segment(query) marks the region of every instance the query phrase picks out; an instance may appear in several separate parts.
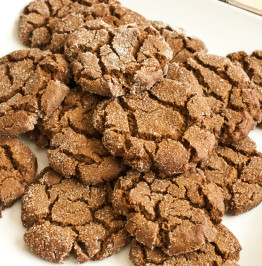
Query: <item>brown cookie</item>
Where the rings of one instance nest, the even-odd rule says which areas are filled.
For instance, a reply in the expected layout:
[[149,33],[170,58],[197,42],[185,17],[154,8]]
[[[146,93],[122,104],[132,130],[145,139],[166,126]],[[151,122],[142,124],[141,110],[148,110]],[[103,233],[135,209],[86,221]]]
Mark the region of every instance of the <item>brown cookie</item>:
[[201,168],[209,181],[212,181],[222,188],[224,193],[224,200],[226,212],[235,215],[246,212],[255,207],[262,201],[262,154],[256,150],[256,145],[249,137],[241,141],[227,145],[219,145],[205,163],[201,163]]
[[26,145],[18,138],[14,136],[0,136],[0,166],[1,170],[0,181],[0,218],[1,216],[1,210],[11,206],[14,202],[22,196],[26,187],[33,182],[34,177],[36,173],[37,167],[37,161],[34,155]]
[[71,63],[73,73],[76,83],[80,85],[84,91],[111,97],[115,97],[129,93],[135,93],[149,89],[166,74],[168,62],[172,59],[172,52],[170,48],[158,31],[151,26],[143,28],[133,24],[116,28],[112,27],[101,20],[88,21],[79,31],[71,33],[65,45],[65,54]]
[[150,172],[144,174],[132,169],[123,177],[116,182],[113,195],[113,206],[116,212],[127,216],[126,230],[139,242],[151,249],[158,247],[169,256],[197,250],[204,246],[205,244],[214,240],[217,234],[217,230],[214,225],[220,222],[224,213],[223,195],[221,189],[213,183],[208,183],[205,177],[201,171],[186,172],[178,176],[169,178]]
[[20,18],[19,27],[20,38],[25,45],[31,47],[37,47],[43,49],[48,49],[54,52],[63,53],[64,44],[67,39],[69,34],[79,29],[86,21],[100,18],[115,27],[132,23],[136,23],[140,26],[146,26],[150,24],[144,17],[120,5],[118,1],[112,0],[87,0],[83,1],[77,0],[35,0],[25,7],[23,14]]
[[256,125],[259,120],[260,112],[259,94],[254,90],[254,85],[244,71],[240,67],[233,64],[228,58],[220,56],[201,53],[197,53],[193,58],[188,59],[188,61],[181,66],[175,63],[170,64],[167,78],[183,82],[191,82],[196,86],[200,86],[203,90],[210,107],[215,114],[212,119],[213,128],[214,132],[221,142],[235,142],[246,138],[248,134]]
[[48,51],[42,51],[38,49],[27,49],[14,52],[0,59],[0,134],[19,134],[33,129],[39,118],[46,120],[58,107],[70,89],[64,84],[68,82],[70,77],[69,66],[67,62],[61,54],[53,54]]
[[124,217],[114,212],[111,203],[112,185],[108,183],[104,185],[96,186],[87,186],[73,179],[65,179],[49,167],[43,170],[37,178],[37,182],[29,187],[22,199],[22,218],[23,224],[27,229],[24,238],[25,242],[29,249],[41,257],[49,261],[60,263],[64,262],[71,253],[75,254],[75,259],[81,263],[91,260],[100,260],[110,256],[119,251],[129,243],[130,238],[124,227],[126,222]]
[[80,88],[76,87],[71,89],[69,93],[65,98],[60,107],[50,116],[48,120],[38,122],[37,126],[34,130],[29,133],[29,137],[37,143],[41,147],[45,147],[49,146],[49,142],[55,134],[60,133],[63,128],[71,127],[75,132],[83,134],[89,137],[100,137],[98,132],[94,129],[92,121],[93,113],[95,108],[102,100],[99,96],[92,94],[88,92],[82,92]]
[[151,90],[134,95],[124,96],[102,102],[95,113],[94,120],[94,127],[103,134],[103,143],[110,153],[115,156],[124,158],[124,162],[134,168],[140,171],[145,172],[151,169],[163,172],[170,175],[191,169],[200,161],[205,160],[213,149],[216,143],[215,137],[209,130],[210,126],[209,121],[212,116],[212,112],[204,96],[201,88],[187,83],[182,83],[168,79],[161,79]]
[[47,155],[50,166],[54,168],[58,172],[67,178],[76,177],[86,184],[94,184],[111,181],[119,177],[126,168],[119,159],[117,159],[110,155],[103,145],[100,138],[92,138],[75,132],[72,128],[68,127],[63,129],[61,132],[56,134],[50,141],[50,147],[47,151]]
[[173,29],[172,27],[165,23],[160,21],[152,21],[151,23],[160,33],[164,38],[169,45],[171,49],[173,52],[173,58],[170,62],[185,63],[189,58],[193,57],[194,53],[199,52],[206,52],[208,51],[206,45],[200,39],[192,37],[186,36],[186,35],[183,29]]
[[[262,107],[262,51],[254,51],[250,56],[245,53],[243,50],[239,52],[232,53],[226,56],[232,61],[232,62],[237,63],[242,67],[252,81],[258,86],[257,90],[260,96],[260,104]],[[261,116],[260,121],[262,120],[262,110],[261,112]],[[259,126],[262,127],[262,123],[260,123]]]
[[131,261],[137,266],[155,266],[159,265],[166,266],[188,266],[197,265],[201,266],[208,265],[225,265],[236,266],[238,265],[237,260],[238,262],[240,256],[241,246],[236,238],[226,227],[221,224],[217,226],[217,235],[215,239],[211,242],[204,245],[201,249],[197,251],[179,255],[172,256],[168,256],[164,253],[158,247],[152,250],[145,246],[134,240],[132,242],[129,256]]
[[39,129],[37,124],[34,129],[30,131],[29,130],[26,134],[37,146],[41,148],[45,148],[49,147],[49,140],[45,134],[42,134],[42,133]]

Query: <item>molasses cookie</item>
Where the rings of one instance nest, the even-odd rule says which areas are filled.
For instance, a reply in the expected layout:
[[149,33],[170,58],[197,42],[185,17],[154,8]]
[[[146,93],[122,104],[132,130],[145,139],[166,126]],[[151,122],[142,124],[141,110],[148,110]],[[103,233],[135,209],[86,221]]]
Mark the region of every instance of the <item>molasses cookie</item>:
[[0,59],[0,134],[4,134],[8,135],[15,134],[20,134],[32,130],[37,122],[40,118],[45,120],[49,118],[52,114],[60,105],[62,101],[69,91],[69,88],[65,85],[68,81],[70,77],[69,66],[67,62],[61,54],[53,54],[48,51],[42,51],[38,49],[26,49],[13,52]]
[[19,31],[21,40],[26,46],[44,49],[48,49],[54,52],[61,53],[63,52],[64,44],[67,39],[69,34],[81,28],[86,21],[100,18],[115,27],[135,23],[141,26],[148,26],[150,23],[142,16],[124,7],[118,2],[114,0],[87,0],[83,1],[77,0],[35,0],[25,7],[24,11],[20,18],[19,25]]
[[111,203],[112,185],[108,183],[100,186],[87,186],[74,179],[68,179],[64,178],[49,167],[43,170],[37,178],[37,182],[29,187],[22,200],[22,218],[23,224],[27,229],[24,238],[25,242],[29,249],[42,258],[52,262],[61,263],[65,261],[70,254],[74,254],[76,260],[81,263],[91,260],[100,260],[110,256],[119,251],[129,243],[130,239],[129,235],[124,229],[126,222],[124,217],[114,212]]
[[32,183],[36,173],[37,167],[37,163],[36,158],[26,145],[18,138],[14,136],[0,136],[0,166],[1,170],[0,181],[0,218],[1,216],[1,210],[11,206],[12,204],[24,194],[24,191],[27,186]]
[[220,223],[224,212],[223,195],[221,189],[213,183],[209,183],[201,171],[186,172],[178,176],[169,177],[151,172],[145,173],[140,173],[135,170],[129,170],[125,176],[120,178],[115,184],[113,196],[113,205],[114,209],[117,213],[125,215],[127,218],[126,230],[139,242],[151,249],[159,248],[165,253],[170,256],[198,250],[208,243],[214,241],[217,234],[217,230],[215,224]]
[[240,214],[246,212],[255,207],[262,201],[262,154],[256,150],[256,144],[248,137],[241,141],[225,145],[219,145],[205,163],[201,163],[201,168],[209,181],[213,181],[217,185],[223,189],[225,208],[227,213],[234,215]]
[[142,172],[146,172],[152,169],[156,171],[160,171],[170,175],[188,170],[194,168],[199,161],[205,160],[213,149],[216,143],[215,136],[209,131],[212,112],[203,94],[202,88],[189,83],[182,83],[169,79],[161,79],[151,90],[136,94],[124,96],[102,102],[98,107],[94,117],[94,125],[97,130],[103,134],[103,143],[110,153],[115,156],[124,158],[124,163]]
[[166,74],[168,62],[172,59],[172,52],[169,46],[161,36],[157,30],[150,26],[144,28],[140,28],[133,24],[116,28],[112,27],[101,20],[88,21],[79,31],[71,33],[65,45],[65,54],[72,63],[71,66],[76,83],[80,85],[84,91],[111,97],[115,97],[129,93],[135,93],[149,89]]
[[94,129],[92,121],[93,113],[98,103],[102,101],[101,97],[95,95],[88,92],[82,92],[79,86],[71,89],[59,108],[50,116],[48,120],[44,121],[39,121],[35,129],[29,133],[30,138],[36,142],[38,146],[43,147],[48,147],[50,141],[54,135],[61,132],[63,128],[71,127],[75,132],[83,134],[89,137],[99,137],[99,133]]
[[[260,105],[262,102],[262,51],[254,51],[250,56],[245,53],[244,51],[242,51],[238,52],[232,53],[227,56],[231,61],[240,65],[244,70],[253,82],[258,86],[257,90],[260,96]],[[262,120],[262,110],[261,112],[261,116],[260,121]],[[262,123],[260,123],[259,126],[262,127]]]
[[88,137],[83,134],[75,132],[71,127],[67,127],[53,137],[50,142],[50,147],[47,151],[47,155],[50,166],[54,168],[58,172],[67,178],[76,177],[80,179],[83,183],[90,184],[94,184],[101,183],[105,181],[109,182],[119,177],[126,167],[123,164],[119,159],[113,157],[104,147],[100,138]]
[[214,132],[221,142],[229,143],[238,141],[246,138],[248,134],[256,125],[260,118],[260,109],[259,96],[255,89],[254,84],[240,67],[233,64],[228,58],[220,56],[201,53],[197,53],[193,58],[188,59],[188,61],[181,66],[175,63],[170,64],[167,78],[183,82],[190,82],[196,86],[200,86],[203,90],[207,101],[210,107],[215,114],[212,119],[213,128]]
[[170,26],[169,25],[159,21],[152,21],[151,23],[160,33],[164,38],[169,45],[171,49],[173,52],[173,59],[169,62],[172,62],[183,63],[187,61],[187,59],[193,57],[194,53],[199,52],[206,52],[208,51],[205,44],[200,39],[192,37],[186,36],[186,35],[183,29],[179,28],[178,29],[174,29]]
[[130,260],[137,266],[147,266],[145,265],[155,266],[159,265],[166,266],[181,266],[204,265],[228,265],[237,266],[240,255],[241,247],[238,241],[234,235],[227,228],[221,224],[217,226],[217,235],[215,239],[211,242],[204,245],[201,249],[197,251],[179,255],[172,256],[168,256],[164,253],[158,247],[152,250],[145,246],[141,244],[135,240],[132,241],[130,252]]

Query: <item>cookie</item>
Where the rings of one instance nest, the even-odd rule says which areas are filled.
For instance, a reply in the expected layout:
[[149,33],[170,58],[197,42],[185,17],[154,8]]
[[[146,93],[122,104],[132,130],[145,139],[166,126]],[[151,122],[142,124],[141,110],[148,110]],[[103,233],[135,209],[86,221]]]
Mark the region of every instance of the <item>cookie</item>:
[[34,141],[41,147],[45,147],[49,146],[50,141],[54,135],[61,132],[63,128],[71,127],[75,132],[83,134],[89,137],[100,137],[98,132],[94,129],[92,121],[93,114],[95,107],[103,100],[99,96],[92,94],[88,92],[82,92],[80,88],[76,87],[71,89],[69,93],[65,98],[60,107],[55,110],[48,120],[38,122],[37,126],[32,133],[30,131],[29,137]]
[[1,210],[11,206],[12,204],[24,194],[24,191],[27,186],[32,183],[36,173],[37,167],[37,161],[35,156],[25,144],[18,138],[14,136],[0,136],[0,163],[1,167],[0,188],[0,218],[1,216]]
[[31,140],[39,147],[42,148],[47,148],[49,145],[49,140],[46,135],[42,134],[42,133],[39,129],[37,125],[36,125],[34,129],[30,131],[26,132],[26,134],[29,138]]
[[208,180],[213,182],[223,189],[224,195],[224,200],[226,212],[232,215],[240,214],[248,211],[257,206],[262,200],[262,154],[256,150],[256,145],[249,137],[241,141],[227,145],[219,145],[205,163],[201,163],[201,168]]
[[150,26],[143,28],[133,24],[115,28],[98,19],[93,21],[86,22],[82,28],[78,31],[71,33],[65,45],[65,54],[71,63],[73,75],[76,82],[81,86],[83,91],[87,91],[97,94],[110,97],[117,97],[129,93],[135,93],[149,89],[166,74],[168,62],[172,59],[172,52],[169,46],[161,36],[157,30]]
[[50,142],[50,147],[47,151],[47,155],[50,166],[58,172],[67,178],[74,177],[79,178],[83,183],[90,184],[97,184],[105,181],[109,182],[119,177],[126,168],[120,160],[110,155],[103,145],[100,138],[92,138],[76,132],[70,127],[63,129],[61,132],[54,135]]
[[53,262],[61,263],[65,261],[70,254],[74,254],[76,260],[81,263],[91,260],[100,260],[110,256],[122,249],[129,243],[130,237],[124,228],[126,221],[124,217],[115,213],[113,210],[111,202],[112,190],[112,184],[106,184],[98,186],[87,186],[74,179],[67,179],[63,177],[49,167],[43,170],[37,178],[37,182],[29,187],[22,199],[22,221],[27,230],[24,236],[25,243],[31,251],[46,260]]
[[208,182],[201,171],[186,172],[178,176],[171,177],[166,177],[160,174],[158,175],[153,172],[141,173],[135,170],[129,170],[126,175],[118,180],[115,185],[112,199],[114,210],[118,213],[127,216],[127,220],[126,229],[137,241],[151,249],[159,248],[166,254],[170,256],[187,252],[191,252],[201,248],[207,243],[212,241],[216,238],[217,230],[215,225],[221,221],[224,211],[223,195],[221,189],[213,183]]
[[[232,53],[226,56],[232,61],[232,62],[237,63],[242,67],[252,81],[258,86],[257,90],[260,96],[260,106],[262,103],[262,51],[254,51],[250,56],[248,55],[243,51],[239,51],[239,52]],[[261,113],[260,122],[262,119],[262,110]],[[262,123],[260,123],[259,126],[262,127]]]
[[221,224],[216,227],[218,232],[216,238],[212,242],[205,245],[199,250],[194,252],[173,256],[168,256],[162,252],[158,247],[152,250],[141,244],[135,240],[132,241],[130,252],[129,256],[131,261],[137,266],[155,266],[159,265],[166,266],[181,266],[204,265],[231,265],[238,266],[237,260],[238,261],[240,256],[241,246],[236,238],[226,227]]
[[53,54],[48,51],[42,51],[38,49],[26,49],[14,52],[0,59],[0,134],[6,135],[19,134],[32,130],[37,122],[39,118],[46,120],[59,106],[62,101],[69,91],[69,88],[65,85],[68,81],[70,77],[69,65],[62,55],[58,54]]
[[188,170],[194,168],[199,161],[205,160],[211,152],[216,144],[215,136],[209,130],[210,126],[209,121],[212,116],[212,112],[204,96],[201,88],[188,83],[182,83],[168,79],[163,79],[151,89],[152,90],[133,95],[124,96],[102,102],[98,107],[94,116],[94,126],[99,132],[103,134],[103,144],[113,156],[124,158],[124,163],[142,172],[146,172],[152,169],[155,171],[160,171],[170,175]]
[[35,0],[25,7],[19,21],[19,32],[21,40],[26,46],[35,47],[42,49],[48,49],[54,52],[61,53],[63,52],[63,48],[69,34],[79,29],[86,21],[93,20],[97,18],[101,18],[106,22],[116,27],[132,23],[136,23],[140,26],[146,26],[150,24],[144,17],[120,5],[118,1],[112,0],[87,0],[83,1],[61,0]]
[[173,53],[173,58],[170,62],[185,63],[189,58],[193,57],[194,53],[199,52],[206,52],[208,51],[206,46],[203,41],[197,38],[187,36],[182,28],[175,29],[161,21],[152,21],[151,23],[153,27],[154,27],[159,31],[161,35],[166,41],[169,45]]
[[215,115],[212,117],[213,131],[214,133],[220,141],[225,143],[236,142],[247,137],[248,133],[254,128],[259,120],[260,112],[259,94],[254,90],[254,85],[244,71],[238,66],[232,64],[232,63],[228,58],[220,56],[201,53],[197,53],[185,63],[181,66],[175,63],[170,64],[167,78],[183,82],[190,82],[197,86],[199,86],[203,89],[206,99]]

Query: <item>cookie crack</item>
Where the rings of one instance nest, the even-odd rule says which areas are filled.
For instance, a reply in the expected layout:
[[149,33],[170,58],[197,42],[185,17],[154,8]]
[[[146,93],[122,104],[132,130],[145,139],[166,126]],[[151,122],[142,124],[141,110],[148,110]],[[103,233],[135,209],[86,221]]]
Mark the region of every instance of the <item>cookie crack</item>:
[[242,165],[238,164],[236,164],[238,165],[234,164],[234,162],[229,159],[231,158],[228,158],[218,153],[217,152],[217,156],[223,159],[227,164],[227,165],[232,167],[237,170],[238,175],[237,173],[238,178],[236,179],[240,179],[240,177],[242,173],[243,169],[247,164],[248,163],[243,163]]
[[[204,81],[204,77],[201,72],[201,71],[187,64],[184,64],[184,67],[192,73],[195,77],[198,82],[203,88],[203,92],[206,97],[208,97],[212,96],[217,100],[223,103],[225,103],[225,102],[222,97],[216,94],[215,92],[211,91],[211,89],[209,85]],[[216,72],[215,74],[217,75]]]
[[118,102],[127,115],[127,117],[129,128],[131,135],[131,136],[136,137],[138,136],[138,127],[136,119],[134,114],[134,110],[129,110],[129,106],[128,105],[124,100],[125,99],[120,98],[119,97]]
[[[71,157],[73,159],[77,159],[77,165],[78,167],[79,163],[84,163],[86,165],[91,165],[95,163],[98,164],[99,162],[100,161],[95,161],[91,158],[87,156],[79,154],[75,154],[67,150],[60,147],[61,148],[52,148],[51,146],[50,150],[57,150],[60,152],[58,153],[63,153],[69,157]],[[86,159],[90,160],[91,162],[92,163],[87,163]],[[93,152],[91,153],[94,154],[100,157],[97,153]],[[100,162],[101,164],[101,159]]]
[[207,69],[208,69],[214,73],[228,83],[232,86],[238,86],[238,83],[233,80],[229,77],[227,73],[228,67],[228,65],[222,66],[225,68],[221,69],[220,69],[214,66],[204,63],[200,58],[196,57],[194,57],[194,60],[201,66]]
[[188,45],[187,41],[188,39],[192,40],[192,38],[190,37],[184,37],[186,38],[182,38],[182,40],[184,44],[184,48],[180,50],[182,50],[185,49],[191,53],[193,54],[198,51],[196,51],[196,50],[189,46]]
[[11,149],[12,148],[7,145],[1,145],[1,146],[4,150],[5,155],[8,159],[14,169],[19,172],[20,175],[18,179],[15,180],[23,181],[21,179],[23,176],[23,171],[21,169],[22,166],[20,166],[19,162],[15,160],[14,156],[13,158],[13,153]]

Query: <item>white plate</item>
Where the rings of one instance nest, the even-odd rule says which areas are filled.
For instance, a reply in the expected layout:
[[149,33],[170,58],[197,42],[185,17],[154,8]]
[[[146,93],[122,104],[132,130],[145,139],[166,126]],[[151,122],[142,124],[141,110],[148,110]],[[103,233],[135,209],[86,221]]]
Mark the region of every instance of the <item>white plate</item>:
[[[220,55],[225,55],[230,52],[241,50],[251,52],[256,49],[262,49],[262,17],[238,9],[215,0],[122,0],[121,2],[128,7],[139,12],[151,20],[162,20],[172,25],[185,28],[188,34],[196,36],[202,39],[206,44],[210,52]],[[28,251],[23,241],[23,235],[25,231],[21,223],[20,214],[20,202],[17,202],[13,207],[7,210],[3,211],[3,217],[0,221],[0,265],[6,266],[17,265],[21,266],[50,265],[52,264],[40,259]],[[243,248],[240,261],[241,266],[262,266],[262,226],[261,222],[262,218],[262,205],[245,214],[235,217],[224,216],[223,222],[238,238]],[[17,25],[19,14],[29,0],[8,0],[6,1],[1,1],[0,16],[0,57],[12,51],[23,48],[18,36]],[[105,266],[103,265],[127,266],[133,265],[128,259],[128,247],[125,250],[101,262],[89,262],[89,265]],[[30,147],[38,157],[39,171],[47,165],[47,160],[45,156],[45,152],[37,148],[34,144],[30,143]],[[258,145],[258,149],[262,152],[262,130],[256,129],[249,135],[255,140]],[[64,265],[75,265],[73,258],[70,258]]]

